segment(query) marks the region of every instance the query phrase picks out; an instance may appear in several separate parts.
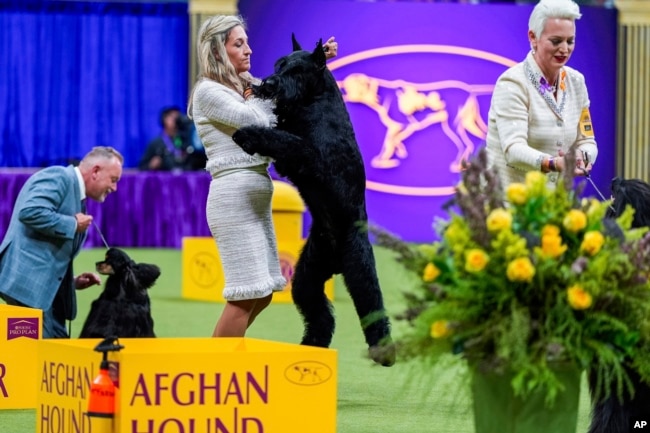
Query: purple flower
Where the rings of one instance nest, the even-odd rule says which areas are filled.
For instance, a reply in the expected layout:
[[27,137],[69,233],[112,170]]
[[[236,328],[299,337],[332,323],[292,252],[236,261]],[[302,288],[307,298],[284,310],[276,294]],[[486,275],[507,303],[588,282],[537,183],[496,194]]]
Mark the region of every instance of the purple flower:
[[576,259],[572,265],[571,268],[572,271],[577,274],[581,274],[587,268],[588,262],[587,258],[583,256],[581,256]]
[[543,76],[540,79],[540,89],[542,90],[542,94],[548,92],[553,93],[555,90],[555,86],[551,86]]

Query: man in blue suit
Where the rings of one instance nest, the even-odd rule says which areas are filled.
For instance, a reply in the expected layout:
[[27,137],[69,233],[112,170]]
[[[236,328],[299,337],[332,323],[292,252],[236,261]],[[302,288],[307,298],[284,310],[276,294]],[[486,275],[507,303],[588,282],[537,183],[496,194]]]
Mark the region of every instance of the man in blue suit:
[[102,203],[108,194],[117,190],[117,184],[122,174],[123,156],[113,148],[97,146],[93,148],[81,161],[78,166],[55,166],[43,169],[30,176],[18,195],[7,232],[0,246],[0,297],[10,305],[24,306],[43,310],[43,338],[70,338],[64,322],[74,319],[76,315],[76,289],[82,289],[101,283],[98,274],[84,273],[74,277],[73,262],[86,238],[93,217],[85,214],[85,201],[87,197]]

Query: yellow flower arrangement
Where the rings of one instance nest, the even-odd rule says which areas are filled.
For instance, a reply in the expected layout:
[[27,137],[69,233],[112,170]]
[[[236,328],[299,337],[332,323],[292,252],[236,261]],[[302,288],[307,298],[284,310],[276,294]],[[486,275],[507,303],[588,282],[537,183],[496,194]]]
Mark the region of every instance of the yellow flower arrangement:
[[527,192],[526,185],[519,183],[513,183],[507,188],[506,193],[508,201],[514,204],[520,205],[525,203],[527,199]]
[[422,278],[424,282],[431,282],[435,280],[438,276],[440,274],[440,270],[432,263],[428,263],[424,268]]
[[489,262],[489,257],[483,250],[479,249],[471,249],[467,251],[466,256],[465,269],[467,272],[474,273],[481,272]]
[[598,231],[590,231],[585,233],[580,249],[588,254],[588,255],[593,256],[599,252],[603,245],[605,241],[605,239],[602,233]]
[[592,296],[587,292],[579,285],[572,285],[567,291],[567,296],[569,305],[573,308],[577,310],[583,310],[592,306],[593,300]]
[[492,371],[513,373],[512,385],[516,394],[524,396],[536,390],[546,390],[548,399],[552,400],[562,388],[551,367],[555,361],[597,371],[605,392],[630,386],[623,364],[630,362],[645,380],[650,381],[650,285],[647,280],[650,273],[650,236],[646,229],[631,229],[632,208],[616,219],[607,217],[608,202],[579,198],[581,191],[571,178],[561,179],[555,190],[549,188],[542,172],[528,172],[525,182],[510,185],[504,194],[494,170],[488,169],[485,151],[481,152],[463,173],[463,180],[455,195],[449,218],[436,223],[437,240],[431,244],[412,246],[384,233],[377,237],[378,244],[398,252],[397,261],[419,277],[417,286],[406,293],[408,309],[401,317],[411,324],[395,342],[404,357],[436,361],[446,353]]
[[431,325],[431,329],[430,333],[432,338],[437,339],[446,338],[451,334],[451,330],[448,321],[438,320]]
[[510,229],[512,222],[512,214],[505,209],[494,209],[488,216],[486,221],[488,230],[494,232],[503,230]]

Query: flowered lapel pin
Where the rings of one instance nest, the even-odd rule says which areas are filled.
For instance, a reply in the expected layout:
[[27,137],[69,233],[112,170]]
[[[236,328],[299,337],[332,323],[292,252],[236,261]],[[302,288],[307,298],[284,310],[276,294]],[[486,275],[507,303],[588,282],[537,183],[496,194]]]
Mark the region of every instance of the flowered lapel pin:
[[[540,76],[540,82],[539,87],[542,94],[543,95],[548,92],[549,93],[555,93],[556,89],[556,86],[552,85],[546,80],[544,76]],[[566,85],[565,80],[566,76],[566,72],[563,70],[560,75],[559,87],[562,91],[566,91]]]
[[543,94],[548,92],[549,93],[554,93],[555,91],[555,86],[550,85],[543,75],[542,77],[541,75],[540,82],[540,86],[539,86],[542,93]]

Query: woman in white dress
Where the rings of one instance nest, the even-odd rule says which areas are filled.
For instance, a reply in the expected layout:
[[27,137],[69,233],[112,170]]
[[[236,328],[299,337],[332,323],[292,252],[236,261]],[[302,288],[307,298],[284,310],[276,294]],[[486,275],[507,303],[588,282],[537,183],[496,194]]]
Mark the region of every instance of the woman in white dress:
[[[273,291],[282,291],[287,282],[281,272],[273,223],[271,204],[273,185],[268,169],[271,159],[257,154],[248,155],[230,138],[236,130],[246,125],[274,126],[273,103],[253,97],[250,85],[260,81],[249,74],[251,50],[242,17],[218,15],[208,18],[202,25],[197,36],[197,50],[199,66],[199,78],[192,92],[187,114],[192,117],[208,158],[206,168],[212,176],[206,207],[207,221],[220,253],[225,276],[224,298],[227,302],[213,332],[213,337],[242,337],[260,312],[270,304]],[[337,45],[331,37],[326,43],[329,58],[337,54]]]

